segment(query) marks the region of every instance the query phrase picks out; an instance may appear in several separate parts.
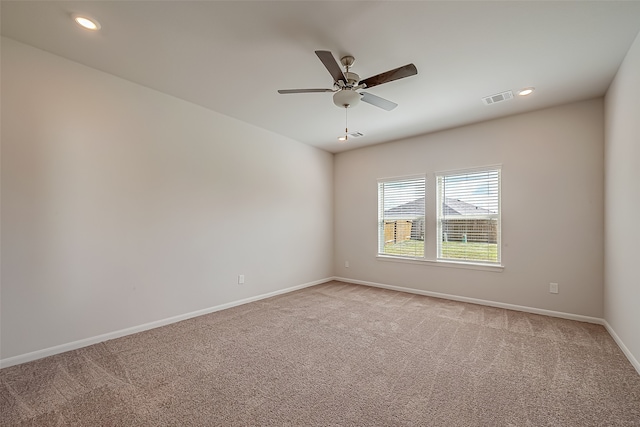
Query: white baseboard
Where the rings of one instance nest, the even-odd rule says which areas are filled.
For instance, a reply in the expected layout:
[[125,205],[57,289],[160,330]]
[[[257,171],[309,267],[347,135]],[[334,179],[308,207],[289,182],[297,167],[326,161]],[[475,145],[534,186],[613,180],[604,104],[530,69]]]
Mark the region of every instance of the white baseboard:
[[345,278],[335,277],[334,280],[351,283],[399,291],[438,298],[470,303],[518,311],[549,316],[590,323],[603,324],[604,320],[600,318],[555,311],[511,304],[460,296],[397,286],[364,281]]
[[640,375],[640,364],[605,319],[529,307],[453,295],[416,289],[339,277],[331,277],[255,296],[160,320],[60,345],[0,360],[0,369],[28,362],[49,356],[77,349],[124,336],[171,324],[184,320],[275,296],[291,292],[335,280],[343,282],[375,287],[439,298],[501,308],[597,324],[603,325],[635,369]]
[[603,319],[603,324],[616,343],[639,374],[640,374],[640,363],[634,356],[626,346],[607,321]]
[[109,340],[163,326],[184,320],[256,301],[324,283],[333,280],[333,278],[327,278],[279,290],[219,305],[176,316],[155,321],[132,327],[55,346],[40,350],[4,359],[0,359],[0,368],[3,368],[28,362],[68,351],[74,350]]

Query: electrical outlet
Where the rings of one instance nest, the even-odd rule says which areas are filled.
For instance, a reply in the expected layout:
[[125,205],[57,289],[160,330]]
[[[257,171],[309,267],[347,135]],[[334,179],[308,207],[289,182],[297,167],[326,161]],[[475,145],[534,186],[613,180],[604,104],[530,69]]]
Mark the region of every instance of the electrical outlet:
[[245,282],[245,276],[241,274],[242,275],[238,275],[238,284],[244,284]]
[[345,268],[349,268],[349,261],[345,261]]
[[549,286],[549,292],[552,293],[556,294],[559,293],[559,287],[558,283],[550,283]]

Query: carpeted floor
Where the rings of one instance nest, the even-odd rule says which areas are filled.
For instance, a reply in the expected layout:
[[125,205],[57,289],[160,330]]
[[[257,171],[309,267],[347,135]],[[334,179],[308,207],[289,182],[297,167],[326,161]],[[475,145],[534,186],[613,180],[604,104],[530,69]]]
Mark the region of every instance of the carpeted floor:
[[28,363],[0,370],[0,426],[576,426],[640,426],[640,377],[602,326],[337,282],[324,284]]

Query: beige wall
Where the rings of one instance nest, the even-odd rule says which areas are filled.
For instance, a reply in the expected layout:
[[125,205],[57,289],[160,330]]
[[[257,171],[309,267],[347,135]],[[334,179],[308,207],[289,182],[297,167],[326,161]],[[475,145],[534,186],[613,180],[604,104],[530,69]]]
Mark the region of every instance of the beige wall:
[[[4,359],[282,289],[332,277],[332,196],[332,155],[180,100],[6,39],[2,39],[2,272],[0,332],[0,358]],[[246,285],[237,285],[237,274],[245,274]]]
[[[640,235],[634,213],[640,210],[638,169],[640,43],[637,39],[606,97],[606,256],[604,231],[604,106],[601,98],[342,153],[334,156],[199,107],[6,39],[2,39],[2,279],[0,291],[0,358],[4,359],[281,289],[336,276],[421,290],[595,317],[604,316],[638,360],[640,351],[635,325],[640,324],[635,302],[640,300],[633,239]],[[503,177],[503,272],[481,271],[376,260],[377,234],[376,178],[428,173],[427,254],[435,258],[434,172],[502,163]],[[560,283],[560,294],[549,294],[548,282]],[[246,285],[236,285],[237,274],[246,274]]]
[[640,373],[640,272],[638,262],[640,258],[640,248],[638,244],[640,240],[640,198],[640,34],[630,49],[606,95],[605,170],[605,237],[605,319],[636,360],[636,368]]
[[[337,154],[334,161],[335,221],[335,252],[334,271],[337,276],[354,280],[415,289],[593,317],[603,317],[603,99],[596,99],[481,123],[442,132]],[[472,270],[421,264],[377,260],[377,179],[382,178],[427,173],[427,255],[435,259],[435,186],[433,172],[468,168],[502,163],[502,260],[505,267],[502,272]],[[559,282],[560,294],[549,294],[549,282]]]

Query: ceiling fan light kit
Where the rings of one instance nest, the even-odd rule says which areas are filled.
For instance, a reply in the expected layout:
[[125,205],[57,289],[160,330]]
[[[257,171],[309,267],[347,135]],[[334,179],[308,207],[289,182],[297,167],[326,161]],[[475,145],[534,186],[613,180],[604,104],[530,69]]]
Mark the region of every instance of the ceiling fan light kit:
[[356,106],[360,101],[361,95],[354,90],[350,89],[344,89],[337,92],[333,95],[333,101],[336,106],[343,108],[348,108]]
[[[344,68],[344,72],[331,52],[318,50],[316,54],[334,80],[334,89],[293,89],[277,90],[281,94],[334,92],[333,99],[334,104],[340,108],[352,108],[362,101],[388,111],[394,110],[398,104],[367,92],[357,92],[363,89],[372,87],[417,74],[417,69],[413,63],[361,80],[358,74],[351,72],[350,70],[356,59],[352,56],[345,56],[341,58],[340,63]],[[344,141],[348,140],[348,130],[339,140]]]

